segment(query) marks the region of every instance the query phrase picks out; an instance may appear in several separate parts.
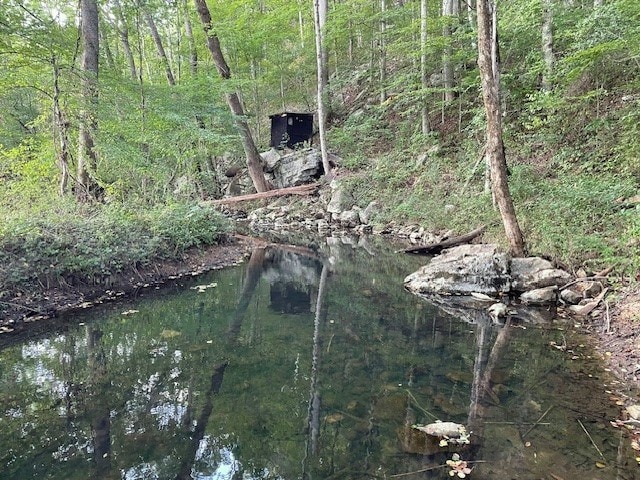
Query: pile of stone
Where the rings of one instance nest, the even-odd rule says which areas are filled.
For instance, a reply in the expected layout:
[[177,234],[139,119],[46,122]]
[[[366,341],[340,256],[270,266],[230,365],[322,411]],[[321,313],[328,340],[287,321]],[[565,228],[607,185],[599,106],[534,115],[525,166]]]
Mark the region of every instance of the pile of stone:
[[[454,247],[446,250],[420,269],[406,277],[404,285],[410,292],[423,296],[456,296],[469,298],[459,298],[452,302],[441,299],[435,299],[440,303],[454,303],[458,305],[476,305],[480,302],[500,298],[517,299],[520,305],[547,306],[561,304],[570,304],[570,310],[579,314],[589,314],[600,300],[603,290],[602,284],[586,277],[577,279],[569,273],[556,267],[549,261],[539,257],[514,258],[498,249],[497,245],[485,244],[472,244]],[[493,317],[505,316],[510,312],[506,305],[502,309],[495,303],[486,310]]]

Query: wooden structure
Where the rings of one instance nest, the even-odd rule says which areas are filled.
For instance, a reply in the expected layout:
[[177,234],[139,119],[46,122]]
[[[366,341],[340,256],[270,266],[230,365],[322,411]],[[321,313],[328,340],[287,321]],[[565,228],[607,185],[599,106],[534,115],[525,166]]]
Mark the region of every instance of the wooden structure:
[[313,123],[314,113],[306,113],[284,112],[278,114],[270,115],[271,123],[271,139],[270,146],[277,149],[283,149],[284,147],[293,148],[300,144],[311,140],[313,133]]

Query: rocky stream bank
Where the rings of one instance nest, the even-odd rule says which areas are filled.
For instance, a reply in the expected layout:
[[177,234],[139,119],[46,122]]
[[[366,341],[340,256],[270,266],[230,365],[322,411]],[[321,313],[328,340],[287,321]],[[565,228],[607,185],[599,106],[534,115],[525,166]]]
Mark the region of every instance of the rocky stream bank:
[[[443,308],[464,318],[486,316],[496,323],[512,317],[529,322],[547,321],[555,316],[570,318],[574,325],[591,333],[598,341],[602,356],[625,385],[640,387],[640,339],[636,326],[640,319],[640,292],[632,289],[622,290],[614,287],[608,277],[611,272],[564,271],[543,258],[511,259],[495,246],[479,243],[482,239],[476,239],[473,244],[449,249],[432,261],[425,257],[425,267],[419,272],[407,272],[406,288]],[[368,234],[383,235],[399,239],[408,246],[437,243],[453,236],[454,232],[431,232],[419,225],[381,224],[375,220],[381,207],[375,202],[360,206],[343,181],[335,180],[321,187],[316,194],[303,197],[284,197],[220,207],[236,222],[238,230],[247,235],[240,240],[231,236],[220,245],[188,252],[180,261],[162,262],[113,277],[108,286],[63,282],[55,286],[34,285],[29,293],[20,292],[3,297],[0,339],[21,335],[46,320],[67,312],[133,294],[144,288],[158,288],[163,283],[187,275],[194,275],[213,268],[220,268],[240,262],[255,244],[248,237],[267,236],[287,242],[292,238],[336,237],[354,242]]]

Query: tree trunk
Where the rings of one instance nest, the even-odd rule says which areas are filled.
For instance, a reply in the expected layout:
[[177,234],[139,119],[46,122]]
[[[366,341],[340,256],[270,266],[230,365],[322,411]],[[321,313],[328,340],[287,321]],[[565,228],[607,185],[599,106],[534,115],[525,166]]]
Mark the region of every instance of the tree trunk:
[[54,129],[54,145],[57,141],[57,163],[60,169],[59,194],[62,196],[66,195],[69,177],[69,159],[70,155],[68,133],[68,124],[65,119],[60,104],[59,67],[55,55],[52,59],[53,75],[53,107]]
[[468,0],[467,2],[466,0],[467,10],[467,19],[469,24],[474,31],[476,27],[476,9],[475,0]]
[[187,4],[187,0],[183,0],[184,6],[184,12],[185,18],[184,22],[185,30],[185,35],[187,38],[189,49],[189,60],[191,73],[195,76],[197,74],[198,66],[198,59],[196,46],[195,41],[193,36],[192,25],[190,20],[189,11]]
[[122,9],[121,5],[119,0],[115,0],[115,9],[114,9],[116,20],[120,25],[116,27],[121,40],[129,68],[131,77],[134,82],[139,81],[134,58],[129,41],[128,27]]
[[420,42],[421,52],[420,62],[421,68],[421,84],[424,92],[422,100],[421,117],[422,132],[425,136],[430,132],[429,111],[426,92],[429,86],[429,80],[428,76],[426,46],[428,38],[427,22],[428,16],[428,4],[427,0],[421,0],[420,11],[421,38]]
[[325,50],[324,37],[324,31],[327,13],[327,5],[326,0],[314,0],[314,15],[315,37],[316,52],[317,74],[317,108],[319,131],[319,138],[324,172],[327,178],[331,178],[331,170],[326,142],[326,124],[327,114],[326,89],[328,82],[328,77],[327,58]]
[[543,19],[541,35],[542,33],[542,48],[545,67],[542,79],[542,89],[545,91],[551,91],[553,87],[551,78],[552,78],[555,60],[553,49],[553,0],[542,0],[542,11]]
[[380,0],[380,12],[381,16],[380,25],[380,57],[379,61],[380,101],[382,105],[387,99],[387,93],[385,88],[387,64],[386,51],[386,33],[387,25],[386,20],[387,0]]
[[449,102],[453,101],[455,96],[453,91],[454,85],[454,75],[452,61],[452,48],[451,44],[452,30],[451,20],[454,14],[454,0],[443,0],[442,7],[442,12],[445,22],[443,29],[443,35],[445,43],[443,58],[443,81],[445,90],[444,93],[445,101]]
[[[267,191],[271,188],[264,176],[262,168],[262,159],[256,147],[248,124],[245,115],[243,107],[237,92],[227,93],[227,102],[231,111],[235,117],[235,121],[239,132],[245,153],[248,170],[254,186],[258,193]],[[222,52],[218,36],[213,32],[211,16],[205,0],[194,0],[195,5],[204,29],[207,40],[207,46],[211,54],[217,70],[222,78],[226,80],[231,79],[231,72]]]
[[107,62],[107,65],[110,70],[115,70],[115,61],[109,45],[108,38],[106,34],[106,30],[104,26],[104,22],[100,22],[99,29],[100,27],[100,35],[103,48]]
[[168,83],[171,86],[175,86],[176,82],[167,56],[163,46],[162,40],[157,29],[157,27],[153,18],[147,8],[143,8],[142,12],[146,22],[149,27],[151,34],[159,56],[164,66]]
[[99,18],[96,0],[80,0],[81,14],[80,28],[83,47],[81,70],[82,98],[83,107],[80,116],[79,141],[79,148],[77,164],[77,174],[76,197],[81,201],[86,201],[97,198],[98,187],[92,175],[97,163],[97,159],[94,147],[93,133],[97,127],[95,113],[98,96],[99,27]]
[[505,231],[510,247],[511,253],[516,256],[523,256],[525,250],[523,237],[517,219],[512,199],[508,188],[506,159],[502,136],[498,71],[494,69],[497,65],[491,52],[497,52],[497,45],[492,44],[498,40],[491,34],[494,30],[495,4],[489,0],[478,0],[477,5],[478,31],[478,62],[482,86],[482,90],[487,122],[487,155],[490,166],[493,191],[502,219]]

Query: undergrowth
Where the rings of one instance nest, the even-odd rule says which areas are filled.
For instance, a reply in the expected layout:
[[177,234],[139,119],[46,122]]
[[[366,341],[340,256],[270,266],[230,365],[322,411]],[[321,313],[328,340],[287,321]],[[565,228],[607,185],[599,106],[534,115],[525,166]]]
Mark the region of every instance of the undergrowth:
[[26,288],[38,281],[44,287],[67,282],[108,283],[111,276],[125,272],[133,271],[156,260],[177,258],[187,249],[195,246],[216,244],[229,227],[225,219],[213,209],[192,204],[176,203],[141,210],[117,205],[96,205],[88,206],[76,205],[72,202],[62,202],[50,208],[33,208],[29,212],[19,211],[9,215],[0,227],[0,295],[11,289]]

